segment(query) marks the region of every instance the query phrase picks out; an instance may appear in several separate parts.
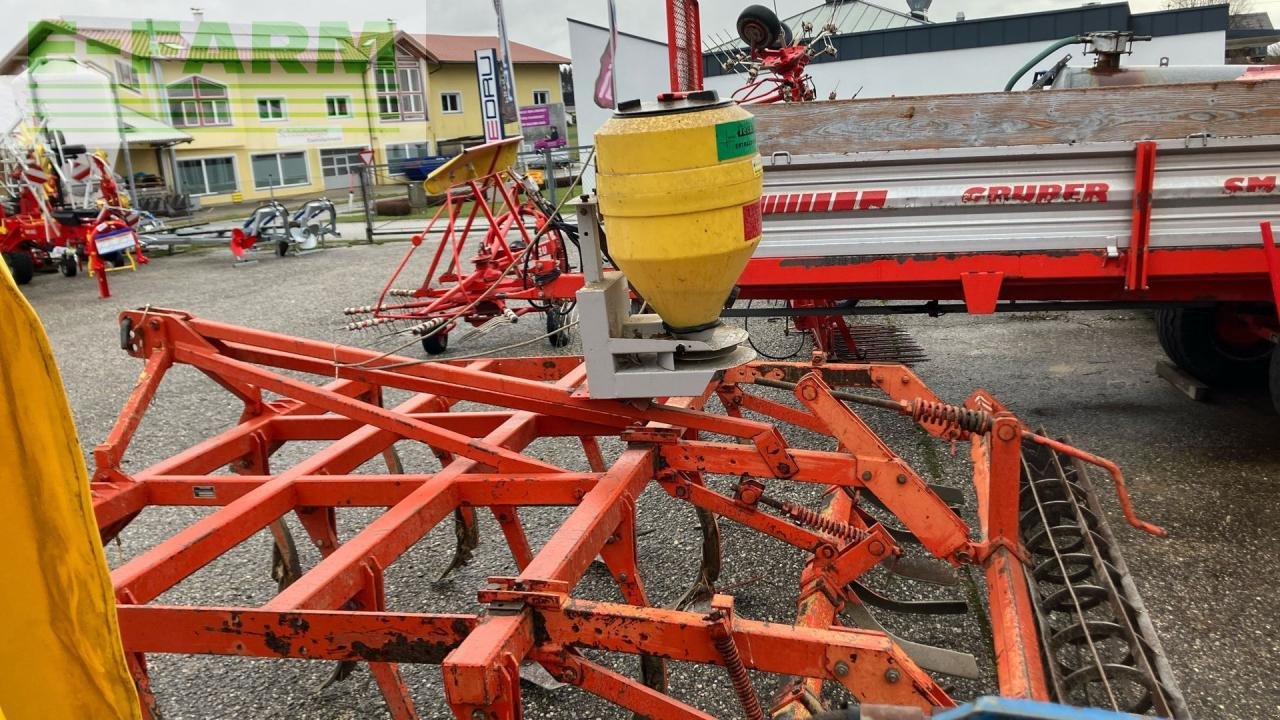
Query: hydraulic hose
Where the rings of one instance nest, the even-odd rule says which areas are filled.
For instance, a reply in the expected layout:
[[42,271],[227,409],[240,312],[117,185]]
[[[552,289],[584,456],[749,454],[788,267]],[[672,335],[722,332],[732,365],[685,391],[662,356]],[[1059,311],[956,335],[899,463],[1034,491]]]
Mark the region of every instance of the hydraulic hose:
[[1064,38],[1057,41],[1046,48],[1021,67],[1009,80],[1004,87],[1004,91],[1010,91],[1023,76],[1044,59],[1061,48],[1076,43],[1088,41],[1088,36],[1078,35]]

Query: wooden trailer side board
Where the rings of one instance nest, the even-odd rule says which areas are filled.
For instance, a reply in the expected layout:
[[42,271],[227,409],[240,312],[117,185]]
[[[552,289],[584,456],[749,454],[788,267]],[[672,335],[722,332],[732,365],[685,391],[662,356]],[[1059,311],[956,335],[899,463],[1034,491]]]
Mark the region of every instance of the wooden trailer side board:
[[758,147],[765,157],[775,152],[806,154],[958,147],[1026,145],[1181,138],[1207,133],[1214,137],[1280,135],[1280,80],[1265,81],[1229,81],[1189,84],[918,96],[760,105],[748,108],[756,117]]

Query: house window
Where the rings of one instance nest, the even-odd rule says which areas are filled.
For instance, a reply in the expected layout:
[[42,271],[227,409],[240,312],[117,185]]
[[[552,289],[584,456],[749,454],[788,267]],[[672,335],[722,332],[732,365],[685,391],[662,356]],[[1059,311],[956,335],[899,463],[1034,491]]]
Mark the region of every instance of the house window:
[[217,157],[186,160],[179,160],[177,164],[183,191],[191,195],[207,195],[234,192],[237,188],[233,157]]
[[391,145],[385,146],[389,173],[394,174],[403,173],[407,161],[429,156],[429,144],[425,142],[417,142]]
[[115,72],[118,84],[123,87],[136,91],[139,89],[139,81],[137,73],[130,60],[120,59],[115,59]]
[[277,121],[286,119],[285,106],[285,100],[282,98],[258,98],[257,105],[258,119],[266,121]]
[[350,100],[350,96],[336,96],[334,97],[326,97],[326,114],[328,118],[351,118]]
[[550,104],[550,90],[533,90],[533,105],[546,105]]
[[375,87],[377,94],[379,115],[382,119],[394,121],[400,120],[419,119],[425,116],[421,75],[418,67],[403,67],[395,68],[388,67],[375,69]]
[[364,165],[361,155],[362,148],[349,148],[345,149],[320,150],[320,163],[323,177],[328,178],[344,177],[360,173]]
[[226,87],[200,77],[193,76],[167,87],[172,125],[176,127],[207,126],[224,126],[231,125],[231,117]]
[[441,110],[445,113],[461,113],[461,97],[460,93],[452,92],[447,92],[440,95],[441,101]]
[[252,169],[255,189],[261,189],[306,185],[310,183],[307,161],[305,152],[292,152],[258,155],[252,156]]

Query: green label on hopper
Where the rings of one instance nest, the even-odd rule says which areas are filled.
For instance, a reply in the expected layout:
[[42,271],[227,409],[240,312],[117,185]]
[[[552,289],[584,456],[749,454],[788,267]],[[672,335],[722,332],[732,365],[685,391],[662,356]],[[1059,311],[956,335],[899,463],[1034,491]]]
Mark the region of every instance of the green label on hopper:
[[753,118],[721,123],[715,126],[717,147],[717,160],[722,161],[756,153],[756,144]]

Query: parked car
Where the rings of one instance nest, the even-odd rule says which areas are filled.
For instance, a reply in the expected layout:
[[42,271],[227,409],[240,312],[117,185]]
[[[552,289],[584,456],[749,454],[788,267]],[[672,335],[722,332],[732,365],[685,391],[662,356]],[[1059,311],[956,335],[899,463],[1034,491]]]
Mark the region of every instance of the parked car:
[[392,163],[391,172],[402,172],[410,181],[419,182],[423,180],[433,171],[451,159],[445,156],[427,156],[425,157],[405,160],[400,163]]

